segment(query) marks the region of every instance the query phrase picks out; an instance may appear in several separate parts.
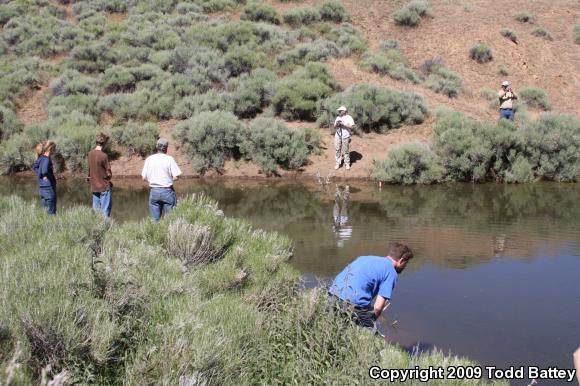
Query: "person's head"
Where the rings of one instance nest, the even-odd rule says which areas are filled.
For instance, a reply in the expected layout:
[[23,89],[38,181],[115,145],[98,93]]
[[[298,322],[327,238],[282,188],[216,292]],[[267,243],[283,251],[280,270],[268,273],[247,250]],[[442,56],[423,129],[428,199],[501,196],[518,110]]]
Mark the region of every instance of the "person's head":
[[344,106],[340,106],[337,110],[339,116],[344,116],[347,112],[347,108]]
[[100,132],[102,133],[97,134],[96,137],[95,142],[97,146],[99,146],[104,147],[107,143],[109,139],[109,137],[107,134]]
[[50,156],[55,153],[56,149],[56,143],[50,140],[49,140],[42,142],[38,143],[35,147],[35,151],[37,155],[37,157],[42,156],[40,155]]
[[156,147],[157,151],[162,153],[166,153],[168,148],[169,142],[167,139],[163,138],[159,138],[157,142]]
[[501,85],[503,89],[505,89],[509,88],[510,85],[508,81],[506,80],[504,81],[503,81]]
[[390,245],[389,252],[389,256],[393,263],[395,270],[400,274],[405,268],[410,259],[414,256],[412,251],[408,245],[403,243],[395,242]]

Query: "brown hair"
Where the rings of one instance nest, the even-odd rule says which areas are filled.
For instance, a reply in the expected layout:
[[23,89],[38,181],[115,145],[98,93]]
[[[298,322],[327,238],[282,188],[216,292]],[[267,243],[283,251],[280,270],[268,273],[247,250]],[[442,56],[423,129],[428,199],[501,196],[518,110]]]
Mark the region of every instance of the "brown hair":
[[393,258],[393,259],[397,261],[403,258],[408,260],[412,258],[414,256],[412,251],[408,245],[404,243],[396,242],[395,242],[390,245],[389,252],[389,256]]
[[106,134],[102,132],[96,135],[96,144],[102,146],[104,146],[108,141],[110,137]]
[[46,140],[46,141],[38,143],[35,147],[35,152],[37,156],[37,158],[51,149],[57,146],[55,142],[50,140]]

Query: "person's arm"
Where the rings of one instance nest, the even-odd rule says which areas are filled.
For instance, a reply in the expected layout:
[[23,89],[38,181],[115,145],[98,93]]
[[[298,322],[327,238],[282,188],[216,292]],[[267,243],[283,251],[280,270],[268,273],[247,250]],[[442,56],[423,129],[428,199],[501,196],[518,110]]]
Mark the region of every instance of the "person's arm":
[[387,304],[387,299],[386,299],[379,295],[377,295],[373,308],[373,312],[375,316],[375,319],[378,319],[383,311]]
[[46,181],[48,180],[49,166],[50,161],[48,157],[44,157],[40,160],[39,167],[39,178],[40,178]]
[[170,165],[172,177],[173,181],[179,180],[178,179],[178,178],[182,173],[179,167],[173,158],[172,156],[171,160],[171,164]]
[[106,178],[107,180],[111,180],[112,176],[112,172],[108,156],[107,155],[105,156],[104,167],[106,171]]
[[508,93],[504,90],[502,89],[498,92],[498,96],[500,101],[505,101],[503,100],[507,99],[506,94]]
[[143,181],[147,181],[147,177],[148,163],[149,158],[148,157],[145,161],[142,171],[141,176]]

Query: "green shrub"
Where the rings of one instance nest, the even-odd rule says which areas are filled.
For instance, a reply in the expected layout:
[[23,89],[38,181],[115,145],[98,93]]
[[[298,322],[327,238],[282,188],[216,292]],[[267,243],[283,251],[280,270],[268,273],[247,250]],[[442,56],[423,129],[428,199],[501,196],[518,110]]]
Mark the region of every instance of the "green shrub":
[[132,92],[135,90],[137,79],[129,69],[123,66],[116,65],[107,69],[104,74],[102,78],[101,85],[105,90],[105,91],[110,93],[121,92]]
[[268,59],[265,53],[253,51],[243,46],[230,48],[225,56],[225,67],[231,76],[236,77],[243,73],[248,73],[257,68],[266,67],[268,63]]
[[417,124],[423,122],[427,114],[427,107],[422,97],[417,94],[400,92],[390,89],[364,84],[358,84],[348,88],[343,92],[325,100],[319,107],[318,124],[322,127],[332,127],[336,113],[336,107],[343,105],[347,106],[355,122],[354,132],[376,132],[381,133],[393,128],[397,128],[405,124]]
[[520,100],[528,106],[534,108],[538,108],[544,110],[550,110],[550,104],[546,92],[542,89],[534,87],[528,87],[520,90],[519,95]]
[[428,16],[430,11],[429,4],[427,0],[413,0],[398,10],[393,14],[393,18],[394,22],[398,25],[409,26],[413,27],[419,25],[421,18]]
[[489,47],[482,43],[478,43],[470,49],[470,58],[474,60],[479,63],[486,63],[492,60],[493,58],[492,50]]
[[445,174],[445,170],[435,154],[423,144],[412,143],[399,146],[389,151],[389,156],[387,160],[375,162],[371,176],[376,180],[392,184],[429,184],[441,182]]
[[312,42],[298,44],[295,48],[283,52],[275,58],[280,66],[299,65],[311,62],[324,61],[330,57],[339,57],[341,54],[341,49],[335,44],[337,43],[319,39]]
[[56,97],[60,96],[67,97],[73,95],[85,94],[86,95],[93,95],[99,93],[99,85],[98,79],[87,76],[84,75],[75,70],[66,70],[61,76],[52,80],[49,85],[49,89],[52,95]]
[[388,39],[390,40],[383,40],[379,42],[379,50],[382,52],[388,52],[392,50],[396,50],[396,51],[400,50],[400,46],[398,41],[396,40]]
[[239,145],[245,136],[245,126],[230,112],[213,111],[211,112],[203,112],[191,118],[176,125],[175,130],[175,137],[181,141],[185,153],[190,156],[193,168],[200,173],[204,173],[208,170],[213,169],[220,171],[223,167],[224,161],[233,157],[240,157]]
[[21,97],[26,93],[40,86],[42,82],[42,68],[39,58],[19,58],[11,56],[0,56],[0,101],[4,106],[14,110]]
[[500,64],[498,67],[498,74],[504,76],[510,75],[509,74],[507,67],[506,68],[505,64]]
[[339,86],[330,74],[325,66],[319,63],[310,63],[305,67],[301,67],[297,69],[290,75],[279,82],[276,93],[272,100],[272,104],[276,114],[281,116],[286,119],[293,119],[314,120],[316,111],[317,103],[321,100],[331,95]]
[[213,90],[211,90],[204,94],[198,94],[191,96],[186,96],[176,104],[171,115],[175,118],[182,119],[192,118],[191,117],[203,111],[214,111],[218,110],[223,111],[233,111],[233,102],[230,94],[226,93],[219,93]]
[[515,15],[515,19],[520,22],[525,23],[533,23],[533,22],[535,19],[535,17],[531,14],[528,12],[523,11],[525,12],[520,12]]
[[48,103],[47,110],[49,118],[56,118],[65,115],[67,115],[74,111],[97,118],[100,115],[101,111],[99,104],[99,97],[95,95],[75,94],[67,96],[57,96],[52,98]]
[[551,32],[546,29],[542,27],[537,27],[530,33],[534,36],[542,38],[549,41],[553,40],[553,38]]
[[23,133],[17,133],[12,135],[7,139],[3,139],[0,143],[0,174],[12,174],[29,169],[34,161],[34,151],[33,149],[36,144],[29,136]]
[[289,129],[282,123],[274,119],[268,118],[258,118],[250,124],[247,132],[247,136],[240,146],[240,151],[248,158],[253,160],[260,166],[262,170],[268,174],[275,173],[278,167],[289,169],[297,169],[306,164],[308,160],[308,157],[314,148],[318,149],[318,143],[309,143],[304,130],[300,129]]
[[340,54],[343,56],[349,56],[353,54],[359,54],[365,52],[367,48],[366,40],[362,32],[352,25],[348,23],[342,23],[339,27],[331,28],[329,32],[326,35],[327,39],[336,43],[340,50]]
[[574,40],[576,44],[580,44],[580,24],[576,24],[574,28]]
[[505,37],[511,40],[512,42],[517,43],[517,34],[514,30],[507,28],[504,28],[500,29],[500,34]]
[[144,157],[155,152],[156,146],[156,142],[159,137],[159,128],[154,124],[149,122],[139,126],[136,122],[130,121],[125,125],[113,126],[111,130],[112,138],[120,145],[127,148],[128,154],[131,158],[132,155],[137,155]]
[[0,142],[7,139],[13,135],[22,131],[23,125],[18,118],[13,110],[10,109],[1,105],[0,106]]
[[420,77],[411,69],[407,67],[406,62],[399,51],[395,50],[390,50],[385,52],[376,54],[365,54],[361,63],[361,67],[367,71],[377,73],[381,75],[387,75],[396,80],[402,80],[416,84],[421,82]]
[[342,22],[346,22],[350,20],[350,18],[347,12],[344,8],[340,1],[332,0],[327,0],[318,7],[321,19],[325,21],[330,21],[338,23]]
[[233,110],[236,115],[241,118],[252,118],[263,111],[264,108],[269,105],[275,93],[275,86],[277,79],[276,74],[266,69],[258,69],[249,74],[243,74],[238,78],[232,78],[228,84],[228,88],[231,92],[230,96],[233,106]]
[[427,87],[438,93],[444,94],[451,98],[456,97],[462,88],[462,81],[458,74],[446,68],[442,59],[440,58],[434,58],[423,63],[422,69],[427,77],[425,84]]
[[301,8],[293,8],[288,10],[284,12],[283,17],[284,22],[294,27],[311,24],[320,21],[321,17],[319,10],[315,8],[311,7],[303,7]]
[[240,17],[241,20],[248,20],[256,22],[262,21],[274,24],[280,24],[280,19],[274,7],[265,4],[257,3],[251,3],[243,7]]
[[88,73],[94,73],[103,72],[110,66],[116,63],[116,55],[105,43],[97,42],[90,45],[84,46],[76,46],[71,52],[70,59],[67,63],[69,67],[78,71]]
[[492,101],[496,100],[498,97],[498,96],[497,92],[490,88],[486,87],[485,87],[480,90],[480,96],[491,102]]

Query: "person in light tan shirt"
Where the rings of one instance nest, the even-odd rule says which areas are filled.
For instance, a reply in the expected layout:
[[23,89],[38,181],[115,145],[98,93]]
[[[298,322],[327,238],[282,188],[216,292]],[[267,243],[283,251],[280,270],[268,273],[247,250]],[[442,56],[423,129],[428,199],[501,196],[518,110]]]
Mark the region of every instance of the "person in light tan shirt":
[[516,94],[511,87],[508,81],[502,81],[502,88],[498,91],[498,95],[500,106],[500,118],[503,118],[514,121],[514,109],[513,100],[518,99]]

